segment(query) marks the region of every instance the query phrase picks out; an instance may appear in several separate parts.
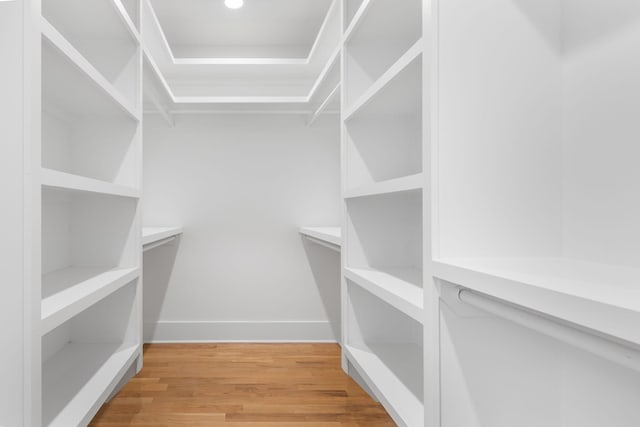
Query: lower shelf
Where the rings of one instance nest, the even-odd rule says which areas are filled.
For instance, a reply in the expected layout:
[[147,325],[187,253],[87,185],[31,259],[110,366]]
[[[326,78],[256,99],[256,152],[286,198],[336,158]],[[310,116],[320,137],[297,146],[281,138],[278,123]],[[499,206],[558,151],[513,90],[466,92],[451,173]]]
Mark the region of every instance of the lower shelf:
[[41,334],[45,334],[74,316],[137,278],[140,273],[139,268],[128,268],[120,269],[69,267],[44,275],[42,279],[41,328]]
[[[398,425],[413,426],[424,426],[424,406],[422,396],[423,385],[422,352],[419,346],[408,344],[371,344],[367,350],[347,345],[343,347],[349,360],[370,387]],[[390,369],[386,363],[393,362],[394,370]]]
[[52,427],[56,426],[63,427],[86,425],[104,402],[139,353],[139,347],[135,345],[123,348],[118,344],[78,344],[72,343],[67,345],[44,364],[43,369],[43,426]]
[[640,330],[634,326],[640,319],[640,269],[635,269],[565,258],[475,258],[473,259],[441,259],[434,261],[434,275],[441,279],[485,294],[500,299],[634,343],[640,343]]

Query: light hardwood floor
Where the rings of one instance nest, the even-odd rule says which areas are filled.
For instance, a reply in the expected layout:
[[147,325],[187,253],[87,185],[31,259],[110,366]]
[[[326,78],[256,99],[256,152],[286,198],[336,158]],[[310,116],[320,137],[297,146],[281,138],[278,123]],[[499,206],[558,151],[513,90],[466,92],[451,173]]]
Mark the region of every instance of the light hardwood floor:
[[352,380],[340,368],[340,348],[334,344],[154,344],[144,346],[144,369],[133,379],[107,404],[99,411],[90,426],[95,427],[120,426],[140,426],[157,427],[174,426],[213,427],[219,426],[246,427],[290,427],[391,426],[395,425],[380,404],[376,403]]

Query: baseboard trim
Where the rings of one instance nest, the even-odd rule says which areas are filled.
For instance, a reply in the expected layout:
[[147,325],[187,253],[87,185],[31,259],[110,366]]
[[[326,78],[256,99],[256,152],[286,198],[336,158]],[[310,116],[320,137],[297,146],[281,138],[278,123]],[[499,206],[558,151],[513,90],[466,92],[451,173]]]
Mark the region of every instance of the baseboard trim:
[[328,342],[334,343],[338,341],[333,332],[330,322],[326,321],[175,321],[161,321],[157,322],[144,322],[144,343],[204,343],[227,342]]

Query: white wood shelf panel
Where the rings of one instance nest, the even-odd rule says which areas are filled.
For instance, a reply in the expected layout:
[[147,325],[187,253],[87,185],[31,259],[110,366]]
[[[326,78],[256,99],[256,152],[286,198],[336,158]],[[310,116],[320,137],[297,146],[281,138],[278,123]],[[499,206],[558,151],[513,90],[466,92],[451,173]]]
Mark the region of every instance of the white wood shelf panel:
[[[383,74],[350,106],[347,107],[344,116],[344,122],[351,120],[379,94],[387,88],[390,84],[394,82],[403,71],[413,64],[418,64],[417,61],[423,51],[424,40],[420,39],[412,46]],[[397,97],[399,102],[402,98],[406,98],[406,92],[411,92],[411,90],[401,92]],[[419,90],[419,88],[413,88],[413,92]],[[386,105],[385,108],[391,108],[392,106]],[[385,104],[389,104],[387,101]]]
[[405,314],[422,324],[423,322],[423,304],[422,271],[418,269],[404,268],[388,269],[380,270],[357,268],[345,268],[345,277],[351,281]]
[[178,235],[182,233],[183,231],[182,227],[142,227],[142,242],[143,246],[149,245]]
[[111,0],[114,7],[116,11],[118,16],[129,34],[137,44],[140,44],[140,35],[127,10],[121,0]]
[[636,326],[640,319],[640,270],[565,258],[456,258],[434,260],[433,267],[435,276],[447,281],[520,306],[570,322],[640,345],[640,331]]
[[339,248],[342,243],[342,236],[341,227],[301,227],[299,230],[300,234],[337,247]]
[[45,168],[41,168],[41,182],[44,187],[56,188],[62,190],[100,194],[123,197],[134,198],[140,198],[140,192],[136,189],[103,181],[67,173]]
[[[105,107],[105,102],[112,104],[131,119],[140,121],[140,114],[112,84],[70,43],[43,17],[40,25],[43,36],[73,67],[66,67],[55,72],[55,81],[50,81],[49,85],[61,85],[55,91],[61,95],[58,104],[64,104],[64,108],[69,108],[69,104],[75,104],[70,108],[76,110],[78,114],[99,113],[112,114],[112,108]],[[87,102],[89,94],[83,93],[86,89],[92,94],[99,91],[105,100],[94,99],[101,96],[91,96],[91,102]],[[89,80],[94,88],[85,88],[77,85],[88,85],[82,80]],[[46,61],[51,57],[43,56],[44,67],[48,65]],[[82,94],[82,99],[75,100],[78,94]],[[45,73],[44,78],[52,77]]]
[[343,43],[346,43],[355,33],[360,25],[363,23],[367,13],[370,9],[371,3],[376,0],[363,0],[351,19],[351,21],[348,26],[344,32]]
[[120,348],[119,344],[88,344],[72,343],[67,345],[43,365],[43,426],[48,427],[64,427],[86,425],[99,409],[139,353],[139,346],[135,345],[124,348]]
[[420,173],[379,182],[347,191],[344,195],[345,199],[388,194],[411,191],[423,190],[424,175]]
[[141,271],[137,268],[114,269],[98,268],[69,267],[42,276],[41,330],[42,336],[63,323],[139,277]]
[[[368,350],[360,349],[350,345],[343,346],[348,358],[380,400],[397,424],[403,426],[424,426],[424,406],[421,397],[415,395],[411,390],[422,390],[423,386],[422,363],[422,352],[419,346],[408,344],[379,344],[370,346]],[[394,366],[395,372],[385,364],[384,360],[394,360]],[[400,376],[395,373],[401,369]]]

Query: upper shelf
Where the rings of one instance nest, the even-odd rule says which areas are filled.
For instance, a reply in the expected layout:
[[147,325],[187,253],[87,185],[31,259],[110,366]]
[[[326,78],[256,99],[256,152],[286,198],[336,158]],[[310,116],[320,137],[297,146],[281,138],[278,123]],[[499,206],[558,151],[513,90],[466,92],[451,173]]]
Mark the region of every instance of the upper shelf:
[[344,37],[344,67],[347,90],[345,94],[346,105],[351,105],[357,99],[422,37],[422,0],[414,0],[393,1],[387,0],[363,1],[345,32]]
[[50,169],[41,168],[41,180],[42,186],[47,187],[70,191],[109,195],[121,197],[140,198],[140,193],[137,189],[81,176],[58,171]]
[[635,326],[640,319],[640,270],[565,258],[456,258],[434,260],[434,275],[449,282],[471,289],[502,300],[640,345],[640,330]]
[[42,54],[43,68],[43,99],[46,106],[58,109],[72,116],[83,117],[94,115],[125,117],[138,121],[140,117],[138,112],[130,101],[121,94],[95,67],[47,21],[43,18],[41,22],[41,27],[43,38]]
[[364,115],[368,117],[393,116],[408,114],[418,114],[421,110],[421,90],[422,68],[419,60],[423,50],[423,43],[421,38],[410,48],[384,73],[374,82],[353,102],[348,102],[344,116],[346,122],[360,115]]
[[300,227],[299,233],[319,243],[322,243],[333,249],[340,250],[342,238],[341,227]]
[[137,81],[139,77],[139,34],[126,9],[120,0],[48,0],[42,2],[42,16],[51,27],[88,61],[126,100],[129,105],[137,105],[139,100],[138,86]]

